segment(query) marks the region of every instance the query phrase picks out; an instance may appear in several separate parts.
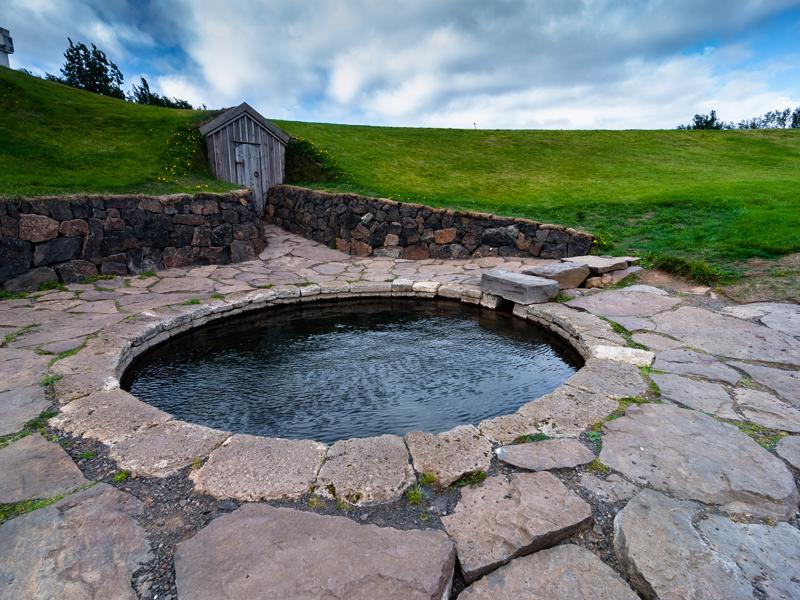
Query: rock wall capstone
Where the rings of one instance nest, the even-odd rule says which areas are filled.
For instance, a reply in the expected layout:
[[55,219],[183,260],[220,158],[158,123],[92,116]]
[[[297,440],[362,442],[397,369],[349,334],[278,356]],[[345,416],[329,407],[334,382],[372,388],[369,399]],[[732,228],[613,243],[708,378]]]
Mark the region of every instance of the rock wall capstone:
[[7,290],[34,289],[43,282],[58,280],[64,283],[76,282],[97,274],[125,275],[144,271],[193,265],[222,264],[254,259],[265,246],[262,216],[255,207],[248,189],[221,194],[181,194],[165,196],[79,196],[0,200],[0,284]]
[[493,256],[532,256],[546,258],[561,258],[588,254],[595,240],[590,234],[561,226],[540,223],[526,219],[504,217],[483,213],[433,208],[413,203],[399,202],[350,194],[332,193],[285,185],[269,189],[265,218],[267,222],[353,255],[416,259],[433,258],[452,259]]

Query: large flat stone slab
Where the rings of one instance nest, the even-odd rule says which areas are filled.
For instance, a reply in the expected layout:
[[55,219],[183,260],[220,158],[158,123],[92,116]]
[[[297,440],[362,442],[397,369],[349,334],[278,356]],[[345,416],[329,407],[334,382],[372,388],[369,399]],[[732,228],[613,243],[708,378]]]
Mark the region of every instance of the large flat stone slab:
[[36,498],[47,498],[72,491],[88,482],[77,466],[59,445],[45,440],[40,434],[36,433],[16,441],[0,450],[0,504],[13,503]]
[[664,404],[646,404],[629,408],[625,416],[605,424],[600,461],[638,483],[651,486],[679,498],[695,500],[718,506],[730,513],[744,513],[786,520],[795,513],[799,496],[792,475],[783,463],[734,427],[699,412]]
[[55,504],[13,519],[0,526],[0,598],[4,600],[52,600],[76,600],[97,599],[134,600],[138,597],[130,585],[133,574],[149,557],[149,550],[144,531],[133,518],[142,511],[142,505],[137,499],[106,484],[98,484],[90,489],[67,497]]
[[717,360],[713,357],[707,354],[681,348],[660,351],[656,353],[656,358],[652,366],[654,370],[663,371],[670,373],[695,376],[707,379],[720,381],[735,385],[740,381],[741,375],[734,369]]
[[611,290],[600,293],[581,297],[566,302],[568,306],[582,309],[598,315],[613,319],[617,317],[650,317],[658,313],[669,310],[680,303],[680,299],[674,297],[653,295],[649,293],[629,292],[622,290]]
[[350,439],[337,441],[328,449],[327,458],[321,468],[317,478],[317,486],[320,493],[339,498],[354,504],[391,502],[401,497],[405,489],[414,483],[415,478],[404,441],[397,435],[382,435],[375,437]]
[[754,586],[765,592],[764,598],[793,598],[800,594],[800,583],[795,575],[800,559],[800,532],[786,523],[775,526],[739,524],[719,515],[704,516],[701,506],[695,502],[675,500],[652,490],[643,490],[616,516],[614,526],[614,545],[617,556],[637,589],[647,598],[709,600],[754,600]]
[[590,506],[571,492],[551,473],[541,472],[489,477],[482,484],[463,488],[460,499],[453,513],[441,519],[449,536],[455,541],[459,560],[465,579],[471,582],[513,559],[553,545],[591,523],[592,518]]
[[733,409],[733,400],[724,386],[716,383],[704,381],[696,381],[679,375],[667,374],[651,374],[651,378],[659,388],[662,398],[721,418],[740,420],[741,418]]
[[291,440],[238,434],[233,436],[211,454],[205,465],[190,474],[196,490],[220,498],[232,498],[243,501],[271,500],[285,498],[297,498],[306,494],[315,482],[327,448],[324,444],[309,440]]
[[723,314],[745,319],[757,319],[767,326],[795,337],[800,337],[800,306],[794,304],[763,302],[728,307],[722,310]]
[[559,294],[559,284],[553,280],[500,269],[494,269],[482,274],[480,286],[482,291],[492,294],[513,302],[524,305],[547,302]]
[[586,279],[589,275],[590,271],[588,267],[582,264],[574,263],[558,263],[554,262],[549,264],[533,266],[523,269],[522,273],[556,281],[561,289],[570,289],[579,287]]
[[59,414],[49,420],[50,425],[80,437],[96,439],[106,444],[114,444],[139,432],[146,431],[171,419],[170,415],[152,406],[137,399],[130,394],[120,389],[97,392],[70,402],[62,407]]
[[491,465],[492,445],[473,425],[458,426],[449,431],[438,434],[433,434],[422,432],[409,432],[403,437],[411,455],[414,468],[418,474],[429,473],[435,476],[439,485],[446,488],[466,474],[489,469]]
[[179,597],[195,600],[238,600],[246,598],[258,598],[266,600],[317,600],[323,598],[357,600],[439,600],[447,597],[455,561],[454,545],[442,532],[430,530],[400,530],[358,524],[344,517],[321,516],[313,513],[261,505],[247,505],[216,519],[192,538],[178,545],[175,558],[176,582]]
[[25,423],[35,418],[49,407],[51,403],[46,398],[45,389],[37,384],[0,392],[0,435],[7,435],[21,430]]
[[729,364],[745,372],[756,381],[762,385],[770,389],[787,401],[797,407],[800,407],[800,371],[795,370],[779,369],[739,362],[731,362]]
[[594,255],[585,255],[581,256],[570,257],[561,259],[565,263],[584,265],[588,266],[592,274],[600,274],[608,272],[627,268],[630,263],[627,257],[598,256]]
[[775,449],[777,454],[796,469],[800,471],[800,436],[787,436],[778,442]]
[[498,460],[517,467],[533,471],[542,471],[565,468],[571,468],[591,462],[595,457],[593,453],[576,439],[562,438],[499,447],[495,451]]
[[0,348],[0,372],[4,373],[0,381],[0,435],[6,435],[19,431],[26,422],[36,417],[50,405],[45,395],[45,389],[38,384],[46,373],[50,357],[37,355],[34,351],[9,348]]
[[516,559],[472,584],[458,596],[463,600],[638,600],[638,597],[613,569],[606,565],[589,550],[572,544],[565,544],[551,549],[543,550],[531,555]]
[[754,360],[798,366],[800,362],[800,346],[793,337],[767,327],[731,317],[723,316],[701,308],[684,306],[674,310],[653,316],[657,331],[681,340],[686,344],[715,355],[744,360]]
[[737,388],[734,392],[737,410],[748,420],[767,428],[795,433],[800,432],[800,411],[769,393],[751,388]]
[[229,433],[179,421],[169,421],[127,438],[111,447],[110,456],[118,463],[119,467],[135,474],[156,477],[164,477],[190,464],[196,459],[205,457],[228,437]]

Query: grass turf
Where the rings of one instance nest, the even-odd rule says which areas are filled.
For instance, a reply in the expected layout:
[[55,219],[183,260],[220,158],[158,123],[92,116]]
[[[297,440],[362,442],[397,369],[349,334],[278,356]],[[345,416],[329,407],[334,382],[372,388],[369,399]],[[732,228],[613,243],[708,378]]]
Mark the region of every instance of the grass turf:
[[719,264],[755,257],[771,257],[800,251],[800,130],[724,131],[562,131],[458,130],[353,126],[277,121],[289,134],[306,138],[334,156],[348,176],[344,181],[311,185],[324,189],[350,191],[410,201],[521,216],[582,228],[599,235],[606,250],[617,253],[664,254],[710,261]]
[[207,118],[210,113],[203,111],[177,110],[135,104],[97,95],[0,67],[0,129],[3,133],[0,148],[0,196],[20,196],[92,192],[174,193],[204,190],[221,191],[232,187],[212,178],[204,153],[200,137],[192,125]]

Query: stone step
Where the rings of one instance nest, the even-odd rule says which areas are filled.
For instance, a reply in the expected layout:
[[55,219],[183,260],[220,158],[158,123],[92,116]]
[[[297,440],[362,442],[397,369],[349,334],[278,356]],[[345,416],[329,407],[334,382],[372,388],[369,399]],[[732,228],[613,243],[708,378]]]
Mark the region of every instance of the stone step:
[[640,260],[635,257],[621,257],[605,256],[585,255],[566,258],[561,259],[562,262],[583,265],[587,266],[590,270],[592,275],[597,275],[613,271],[625,269],[629,266],[638,262]]
[[590,273],[589,267],[583,264],[563,262],[561,263],[554,263],[529,267],[522,271],[523,274],[536,276],[554,280],[558,283],[561,289],[570,289],[579,287],[586,279]]
[[558,282],[551,279],[513,272],[502,269],[494,269],[483,274],[481,280],[481,290],[519,304],[525,305],[548,302],[558,294],[560,288]]

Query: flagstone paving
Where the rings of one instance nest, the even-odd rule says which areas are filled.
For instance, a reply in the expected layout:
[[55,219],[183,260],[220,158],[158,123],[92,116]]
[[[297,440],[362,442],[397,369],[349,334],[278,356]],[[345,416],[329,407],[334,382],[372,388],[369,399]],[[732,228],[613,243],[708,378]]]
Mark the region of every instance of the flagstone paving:
[[[217,318],[286,303],[368,296],[440,297],[505,309],[497,297],[480,293],[481,274],[495,267],[514,272],[557,265],[556,261],[499,257],[446,261],[351,256],[268,226],[268,246],[258,260],[232,265],[171,269],[152,276],[102,279],[0,303],[0,471],[0,540],[0,598],[178,598],[436,598],[629,598],[699,600],[706,598],[800,598],[798,507],[800,432],[800,307],[788,304],[729,305],[704,288],[681,294],[642,284],[616,290],[578,290],[570,302],[512,307],[516,316],[552,330],[573,345],[587,362],[566,384],[510,414],[436,435],[414,433],[325,444],[234,435],[182,422],[119,389],[119,376],[136,354],[174,334]],[[514,464],[499,462],[494,450],[517,441],[525,445],[508,447]],[[420,485],[413,496],[405,491],[424,475],[435,475],[439,486]],[[28,422],[46,410],[56,411],[47,428]],[[654,353],[630,351],[628,338]],[[542,434],[557,438],[536,449]]]

